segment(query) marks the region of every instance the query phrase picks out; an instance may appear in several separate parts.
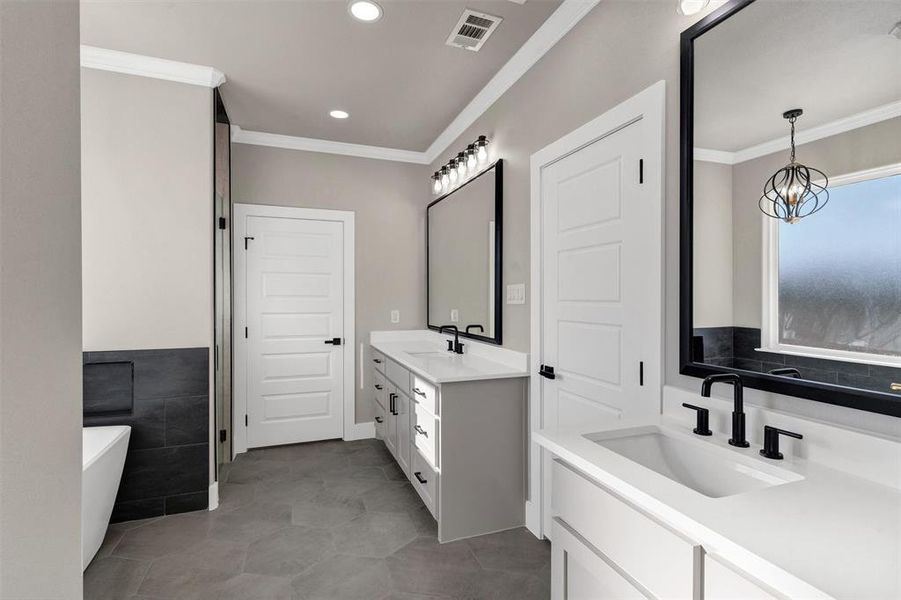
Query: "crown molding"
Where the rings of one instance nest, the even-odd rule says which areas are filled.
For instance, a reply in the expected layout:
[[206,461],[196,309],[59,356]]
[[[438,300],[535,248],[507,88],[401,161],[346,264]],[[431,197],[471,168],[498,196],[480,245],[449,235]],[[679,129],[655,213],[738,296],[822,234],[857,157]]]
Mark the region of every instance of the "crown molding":
[[585,16],[598,4],[601,0],[563,0],[563,2],[494,76],[434,141],[425,152],[429,163],[433,162],[512,86]]
[[357,157],[417,164],[429,164],[425,153],[414,151],[356,144],[262,132],[245,130],[238,126],[232,125],[232,142],[237,143],[286,149],[333,154]]
[[226,81],[225,75],[220,71],[212,67],[181,62],[85,45],[81,45],[81,67],[153,78],[213,88],[217,87]]
[[[801,145],[843,133],[893,118],[901,116],[901,101],[896,101],[796,133],[796,145]],[[734,165],[790,148],[790,136],[785,136],[733,152],[723,151],[701,148],[694,148],[694,156],[695,160]]]

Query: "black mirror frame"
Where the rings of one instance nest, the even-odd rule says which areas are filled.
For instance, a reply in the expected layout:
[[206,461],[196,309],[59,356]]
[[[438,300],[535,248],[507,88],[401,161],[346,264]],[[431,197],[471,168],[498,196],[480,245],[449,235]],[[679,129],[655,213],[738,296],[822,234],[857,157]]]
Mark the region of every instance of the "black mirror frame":
[[451,197],[454,193],[468,185],[485,174],[494,170],[495,174],[495,223],[494,316],[494,337],[460,331],[458,336],[498,345],[502,345],[502,280],[503,214],[503,159],[498,159],[459,187],[445,194],[428,204],[426,212],[426,292],[427,326],[430,330],[439,331],[439,326],[431,324],[429,282],[430,278],[429,265],[429,210],[435,205]]
[[680,86],[680,303],[680,374],[702,378],[715,373],[737,373],[741,375],[745,386],[770,392],[897,417],[901,417],[901,397],[890,394],[804,380],[789,378],[725,367],[720,367],[694,362],[691,355],[691,342],[693,335],[693,177],[694,41],[699,36],[753,3],[755,0],[731,0],[681,33],[680,48],[681,79]]

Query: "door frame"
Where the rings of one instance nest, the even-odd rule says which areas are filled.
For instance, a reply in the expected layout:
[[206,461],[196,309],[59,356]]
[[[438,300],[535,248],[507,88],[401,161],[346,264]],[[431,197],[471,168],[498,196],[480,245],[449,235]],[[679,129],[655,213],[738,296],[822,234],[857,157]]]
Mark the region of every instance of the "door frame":
[[[343,439],[348,440],[374,436],[374,427],[372,423],[355,424],[355,349],[356,345],[355,326],[355,212],[348,211],[233,203],[233,264],[234,313],[232,323],[232,336],[234,357],[233,420],[236,424],[233,434],[233,457],[247,451],[247,428],[240,426],[240,417],[247,415],[247,339],[236,334],[246,326],[246,280],[247,274],[246,253],[241,251],[246,233],[246,218],[252,216],[338,222],[343,223],[343,324],[344,353],[342,413]],[[373,435],[366,435],[371,428]]]
[[544,467],[545,454],[532,438],[532,434],[542,428],[543,405],[541,391],[541,379],[538,373],[542,355],[543,340],[542,317],[543,278],[542,267],[542,172],[550,165],[640,120],[647,122],[648,159],[644,167],[644,179],[649,193],[655,195],[660,207],[658,260],[660,273],[659,323],[657,345],[659,357],[653,371],[652,381],[662,382],[664,351],[663,343],[664,317],[664,282],[663,259],[665,244],[664,236],[665,160],[665,122],[666,82],[661,80],[533,154],[530,163],[530,282],[530,366],[529,389],[528,499],[525,506],[526,526],[537,538],[551,537],[547,526],[547,506],[545,478],[549,476]]

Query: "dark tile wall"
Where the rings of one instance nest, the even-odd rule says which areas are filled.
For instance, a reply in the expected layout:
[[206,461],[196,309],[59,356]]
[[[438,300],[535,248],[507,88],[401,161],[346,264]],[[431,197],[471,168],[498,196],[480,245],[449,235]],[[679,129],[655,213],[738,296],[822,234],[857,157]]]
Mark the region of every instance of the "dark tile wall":
[[209,352],[207,348],[173,349],[95,352],[84,352],[84,426],[129,425],[132,429],[124,471],[113,513],[112,523],[208,508],[209,433]]
[[767,372],[775,368],[793,367],[799,370],[803,379],[852,387],[880,392],[891,393],[890,383],[901,382],[901,369],[888,367],[758,351],[761,341],[761,329],[741,327],[711,327],[694,329],[693,352],[696,362],[759,372]]

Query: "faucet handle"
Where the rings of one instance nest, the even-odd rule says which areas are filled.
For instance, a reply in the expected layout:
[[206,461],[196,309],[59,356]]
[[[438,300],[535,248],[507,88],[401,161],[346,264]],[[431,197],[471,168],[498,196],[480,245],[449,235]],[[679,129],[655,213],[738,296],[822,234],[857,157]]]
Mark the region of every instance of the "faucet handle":
[[686,403],[683,403],[682,406],[696,411],[697,415],[696,427],[692,430],[696,435],[707,436],[711,436],[712,432],[709,428],[709,409]]
[[451,352],[455,351],[454,350],[454,344],[453,340],[449,339],[447,341],[447,350]]
[[760,454],[767,458],[775,460],[779,460],[783,459],[783,455],[779,450],[779,436],[783,435],[797,439],[803,439],[803,435],[769,426],[764,426],[764,447],[760,450]]

